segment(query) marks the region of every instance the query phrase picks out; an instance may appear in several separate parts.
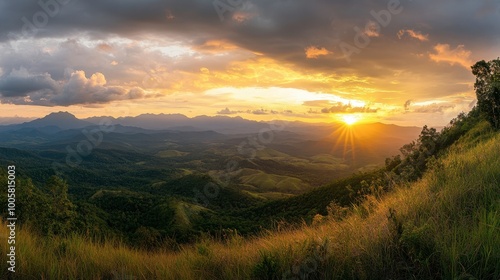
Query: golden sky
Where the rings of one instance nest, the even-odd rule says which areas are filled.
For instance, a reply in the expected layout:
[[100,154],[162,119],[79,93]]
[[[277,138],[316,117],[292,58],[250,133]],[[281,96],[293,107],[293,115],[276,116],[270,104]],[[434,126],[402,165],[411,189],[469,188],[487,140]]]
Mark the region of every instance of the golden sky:
[[496,1],[423,0],[419,1],[336,1],[318,0],[178,1],[116,1],[106,0],[97,2],[52,0],[47,2],[25,1],[5,1],[0,4],[0,118],[22,117],[27,118],[41,117],[54,111],[67,111],[79,117],[139,115],[145,113],[180,113],[191,117],[199,115],[226,115],[258,120],[284,119],[311,122],[328,122],[345,119],[345,114],[355,116],[359,121],[393,123],[401,125],[444,125],[460,112],[470,110],[475,103],[474,80],[469,67],[477,61],[494,59],[500,54],[500,4]]

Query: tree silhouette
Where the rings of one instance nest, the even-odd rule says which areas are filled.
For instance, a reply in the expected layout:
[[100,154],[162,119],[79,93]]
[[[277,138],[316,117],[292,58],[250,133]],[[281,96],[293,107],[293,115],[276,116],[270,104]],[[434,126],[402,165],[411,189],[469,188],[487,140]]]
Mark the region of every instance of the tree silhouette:
[[483,113],[492,126],[497,129],[500,128],[500,59],[497,59],[487,62],[483,60],[478,62],[472,67],[472,72],[476,77],[476,81],[474,85],[477,97],[479,110]]

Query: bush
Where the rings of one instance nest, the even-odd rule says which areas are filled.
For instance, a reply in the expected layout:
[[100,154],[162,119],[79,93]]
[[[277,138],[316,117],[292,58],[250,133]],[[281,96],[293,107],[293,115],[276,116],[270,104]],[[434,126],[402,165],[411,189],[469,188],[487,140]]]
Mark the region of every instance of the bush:
[[260,260],[255,266],[252,273],[255,279],[264,280],[274,280],[281,279],[282,271],[280,266],[280,262],[278,257],[268,252],[260,252],[261,257]]

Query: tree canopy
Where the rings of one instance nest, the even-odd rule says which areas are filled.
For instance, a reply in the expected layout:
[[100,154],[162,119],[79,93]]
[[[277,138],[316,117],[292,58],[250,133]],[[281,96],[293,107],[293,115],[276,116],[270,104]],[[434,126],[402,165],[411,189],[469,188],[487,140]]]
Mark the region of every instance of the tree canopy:
[[487,62],[483,60],[478,62],[472,66],[472,72],[476,77],[476,81],[474,85],[477,97],[479,110],[483,113],[492,126],[497,129],[500,128],[500,59],[499,58]]

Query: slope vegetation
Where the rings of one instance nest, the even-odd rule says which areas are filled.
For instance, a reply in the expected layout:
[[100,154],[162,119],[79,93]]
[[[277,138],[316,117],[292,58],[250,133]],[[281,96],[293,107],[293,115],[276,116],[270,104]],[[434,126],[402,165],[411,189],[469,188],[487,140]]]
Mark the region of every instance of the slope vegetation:
[[[181,247],[176,251],[145,252],[128,248],[118,241],[111,240],[98,242],[80,236],[45,238],[31,234],[28,227],[17,231],[17,276],[21,279],[303,279],[500,279],[500,135],[491,131],[487,122],[481,122],[473,128],[437,160],[431,161],[430,167],[421,180],[411,184],[402,184],[386,195],[380,196],[367,195],[365,202],[352,208],[344,219],[339,219],[334,213],[327,216],[318,216],[313,225],[306,225],[293,229],[277,229],[252,239],[244,239],[231,230],[219,238],[205,238],[193,245]],[[7,253],[7,241],[3,239],[0,246],[0,254],[5,257]],[[7,263],[3,261],[0,265],[4,280],[7,269]],[[0,236],[8,236],[7,228],[4,224],[0,228]]]

